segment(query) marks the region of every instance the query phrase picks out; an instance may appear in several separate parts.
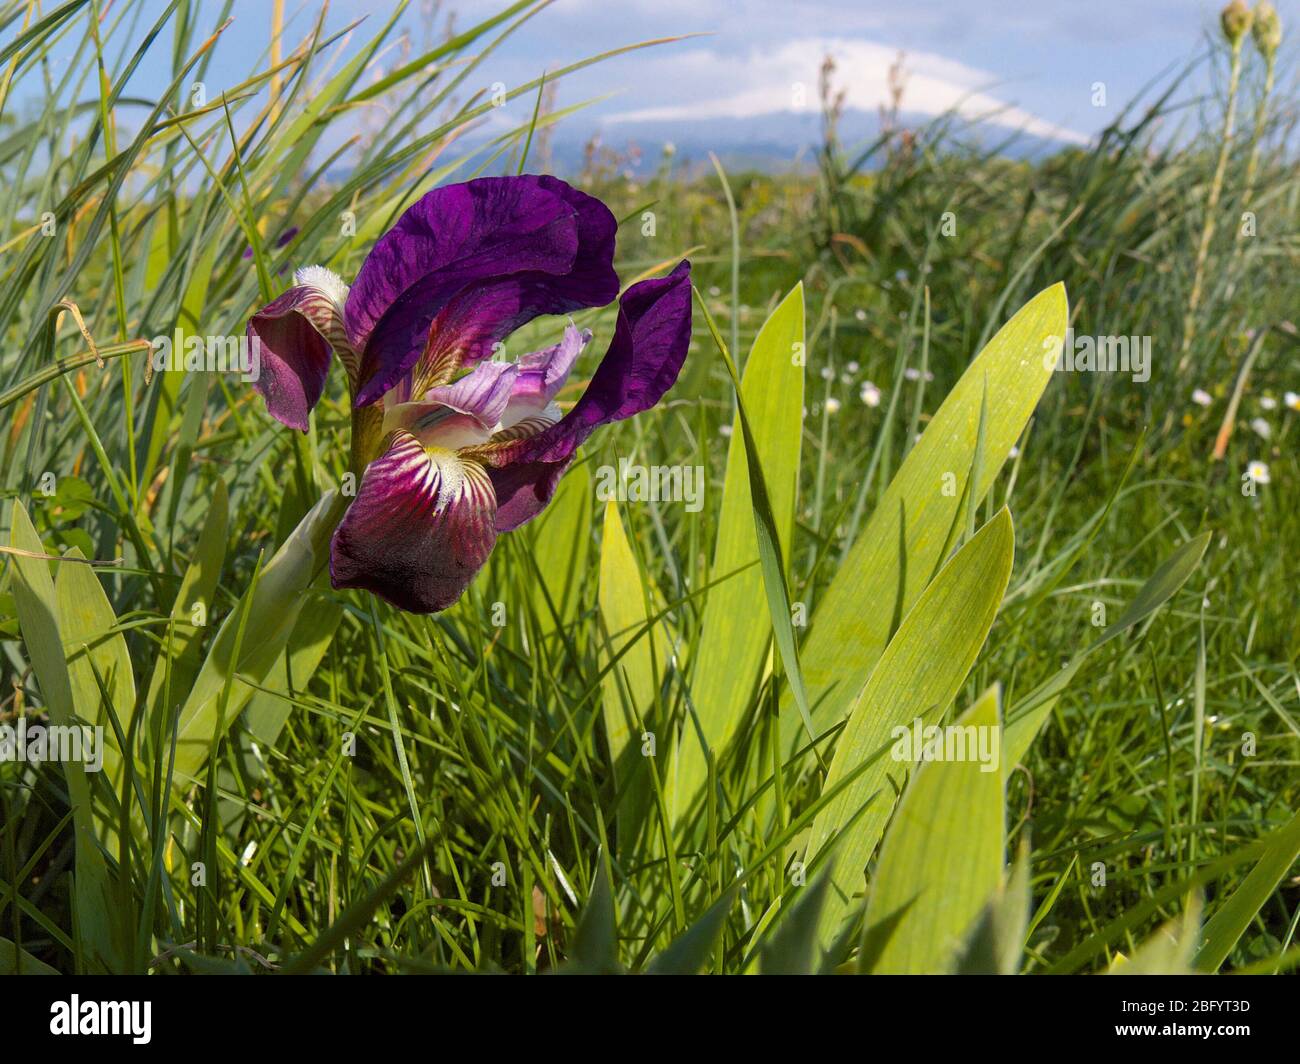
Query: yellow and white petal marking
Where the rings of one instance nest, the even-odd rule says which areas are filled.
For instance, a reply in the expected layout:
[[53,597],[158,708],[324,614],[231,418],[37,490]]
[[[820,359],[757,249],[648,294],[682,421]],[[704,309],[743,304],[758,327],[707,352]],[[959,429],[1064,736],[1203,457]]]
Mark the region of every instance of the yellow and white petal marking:
[[356,498],[336,531],[331,552],[331,573],[334,587],[358,587],[370,590],[404,610],[426,613],[443,609],[455,602],[487,559],[495,542],[496,495],[485,468],[444,448],[426,448],[409,431],[395,431],[385,452],[366,469]]

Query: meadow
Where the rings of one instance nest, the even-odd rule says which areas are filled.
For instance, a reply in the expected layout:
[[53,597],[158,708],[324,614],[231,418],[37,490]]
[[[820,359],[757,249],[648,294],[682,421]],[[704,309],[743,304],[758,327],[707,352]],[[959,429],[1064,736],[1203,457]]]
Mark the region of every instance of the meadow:
[[[530,33],[547,5],[523,0],[419,53],[383,13],[360,24],[352,57],[335,63],[324,31],[278,39],[236,77],[209,65],[224,13],[174,0],[155,23],[140,4],[0,2],[0,407],[3,417],[0,613],[0,725],[99,724],[105,763],[0,760],[0,971],[152,973],[699,972],[1289,972],[1300,960],[1300,688],[1296,550],[1300,545],[1300,228],[1292,73],[1249,31],[1153,82],[1091,145],[1024,158],[946,115],[919,129],[884,122],[874,143],[842,143],[833,68],[822,84],[822,150],[804,166],[770,175],[646,144],[639,159],[595,147],[571,183],[607,203],[619,222],[616,265],[624,286],[690,259],[694,295],[691,346],[677,383],[655,407],[590,437],[541,517],[505,535],[459,602],[426,616],[329,583],[328,542],[358,470],[355,421],[344,375],[334,372],[304,434],[279,425],[241,374],[154,363],[156,336],[233,337],[308,264],[349,277],[404,209],[441,184],[544,169],[550,132],[582,103],[553,104],[566,68],[495,95],[476,73],[504,36]],[[898,756],[896,743],[945,724],[987,741],[976,758]],[[616,325],[612,306],[573,314],[596,337],[574,374],[589,379]],[[126,92],[140,63],[165,64],[170,86],[153,100]],[[524,326],[518,351],[554,342],[552,319]],[[468,135],[497,108],[515,127],[490,141]],[[1206,67],[1221,91],[1198,96],[1188,75]],[[44,82],[39,106],[15,104],[19,85]],[[1123,339],[1127,370],[1095,368]],[[616,84],[619,55],[592,56]]]

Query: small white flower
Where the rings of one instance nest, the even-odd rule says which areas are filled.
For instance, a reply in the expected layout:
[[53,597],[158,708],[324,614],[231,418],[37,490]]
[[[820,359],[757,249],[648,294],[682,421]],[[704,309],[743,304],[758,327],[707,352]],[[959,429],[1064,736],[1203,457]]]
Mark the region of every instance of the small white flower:
[[1272,431],[1270,424],[1263,418],[1255,418],[1250,423],[1250,427],[1257,435],[1266,440],[1271,437]]
[[1204,407],[1208,407],[1213,404],[1213,399],[1211,395],[1203,389],[1197,388],[1193,392],[1191,397],[1193,402],[1198,405]]
[[1267,464],[1258,460],[1254,460],[1249,463],[1247,469],[1248,476],[1257,484],[1270,484],[1270,479],[1269,468]]
[[721,424],[718,430],[721,436],[729,438],[732,434],[733,428],[731,424]]
[[862,402],[869,407],[875,408],[879,406],[882,396],[880,389],[871,381],[864,382],[860,391],[860,397]]
[[721,291],[718,286],[714,285],[709,288],[709,295],[712,297],[716,297],[720,295]]
[[669,141],[664,143],[663,150],[664,155],[671,156],[676,153],[676,148],[673,142]]
[[854,318],[860,322],[865,321],[867,317],[866,310],[859,308],[854,311]]
[[[858,361],[849,361],[846,366],[847,373],[856,374],[860,369]],[[1288,393],[1289,395],[1293,395],[1295,393]]]
[[832,415],[836,414],[840,409],[841,405],[840,400],[834,397],[828,397],[825,402],[825,410],[827,414]]
[[1012,445],[1008,453],[1008,458],[1014,459],[1018,457],[1020,453],[1018,447],[1014,445]]
[[834,372],[833,368],[829,366],[825,366],[820,370],[820,375],[823,380],[830,381],[834,378]]
[[1262,395],[1259,399],[1259,403],[1262,409],[1269,411],[1277,409],[1277,401],[1274,397],[1267,395]]
[[921,375],[919,370],[913,367],[907,367],[904,371],[905,380],[914,381],[919,380]]
[[846,372],[840,375],[840,380],[842,384],[847,385],[851,384],[853,380],[852,375]]
[[1287,391],[1284,395],[1284,402],[1287,408],[1293,411],[1300,412],[1300,394],[1292,391]]

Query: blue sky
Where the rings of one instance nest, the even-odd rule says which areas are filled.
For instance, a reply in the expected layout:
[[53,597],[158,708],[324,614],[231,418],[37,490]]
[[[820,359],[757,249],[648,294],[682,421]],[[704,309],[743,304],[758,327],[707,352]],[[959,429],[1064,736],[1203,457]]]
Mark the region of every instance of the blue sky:
[[[599,123],[608,143],[675,126],[740,137],[765,115],[798,111],[802,85],[804,111],[815,111],[818,65],[827,52],[838,58],[838,76],[851,108],[872,114],[886,93],[886,70],[901,49],[908,78],[903,107],[918,114],[936,114],[959,102],[971,114],[1000,110],[996,123],[1080,143],[1110,122],[1121,106],[1162,69],[1203,55],[1216,28],[1219,4],[1193,0],[1055,0],[976,2],[950,0],[556,0],[494,54],[476,78],[476,87],[498,81],[513,85],[595,52],[644,39],[681,34],[709,34],[611,61],[566,79],[560,89],[560,104],[614,93],[574,123],[582,132]],[[211,80],[237,82],[265,50],[270,0],[234,0],[235,21],[222,38]],[[366,35],[393,6],[371,0],[332,0],[326,25],[335,30],[364,15]],[[439,26],[453,9],[461,29],[500,9],[496,0],[444,0]],[[319,9],[318,0],[288,1],[291,42],[305,34]],[[427,38],[426,0],[413,0],[402,20],[418,53]],[[146,64],[131,88],[143,92],[160,87],[168,71]],[[1300,32],[1300,0],[1279,0],[1277,5],[1290,34]],[[220,4],[203,2],[204,24],[215,21]],[[1096,82],[1106,85],[1106,107],[1093,106]],[[1195,85],[1208,86],[1209,67],[1203,67]],[[381,66],[396,63],[396,49],[380,59]],[[502,114],[500,123],[516,125],[520,115]],[[1281,70],[1294,50],[1287,40]],[[161,11],[163,0],[150,0],[146,6]]]

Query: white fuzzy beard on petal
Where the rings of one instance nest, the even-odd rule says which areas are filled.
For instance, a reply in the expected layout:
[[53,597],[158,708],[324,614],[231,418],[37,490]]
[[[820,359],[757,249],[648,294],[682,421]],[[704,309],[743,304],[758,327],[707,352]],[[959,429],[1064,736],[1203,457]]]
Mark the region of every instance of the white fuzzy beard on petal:
[[314,287],[325,293],[329,299],[336,304],[341,311],[349,291],[349,287],[337,274],[325,267],[316,265],[299,268],[294,274],[295,285]]

